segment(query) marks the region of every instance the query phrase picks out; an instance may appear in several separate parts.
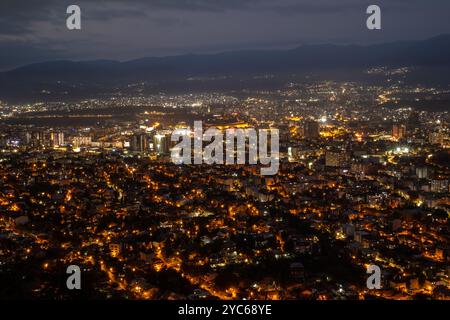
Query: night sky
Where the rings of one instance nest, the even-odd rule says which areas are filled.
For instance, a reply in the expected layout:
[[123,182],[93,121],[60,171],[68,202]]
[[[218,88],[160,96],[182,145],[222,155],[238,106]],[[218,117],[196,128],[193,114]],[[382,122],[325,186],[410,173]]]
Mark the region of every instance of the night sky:
[[[287,48],[307,44],[329,43],[342,44],[366,44],[404,40],[423,39],[450,32],[450,0],[379,0],[375,1],[357,0],[129,0],[76,0],[72,1],[58,0],[1,0],[0,5],[0,71],[35,62],[59,59],[85,60],[100,59],[128,60],[141,57],[216,52],[244,49],[275,48]],[[366,7],[371,4],[378,4],[382,10],[382,31],[370,31],[366,29]],[[82,31],[70,31],[66,29],[66,7],[71,4],[80,5],[82,12]]]

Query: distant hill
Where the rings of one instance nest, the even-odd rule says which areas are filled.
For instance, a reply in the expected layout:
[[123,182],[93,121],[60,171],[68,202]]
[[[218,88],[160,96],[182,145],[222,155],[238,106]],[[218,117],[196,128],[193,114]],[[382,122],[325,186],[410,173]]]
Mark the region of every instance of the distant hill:
[[[381,66],[397,67],[406,66],[421,67],[425,70],[433,70],[416,75],[417,80],[427,81],[431,76],[444,82],[449,81],[448,71],[450,67],[450,35],[442,35],[437,37],[421,41],[405,41],[365,46],[357,45],[307,45],[288,50],[256,50],[227,52],[215,54],[194,54],[165,57],[152,57],[123,62],[105,60],[87,61],[53,61],[28,65],[9,71],[0,73],[0,98],[9,99],[39,95],[42,90],[64,92],[69,95],[73,91],[82,90],[92,92],[99,88],[104,89],[111,86],[119,86],[134,82],[153,82],[158,89],[169,87],[174,83],[193,77],[205,77],[224,76],[245,77],[261,74],[304,74],[310,72],[333,73],[333,70],[362,70],[370,67]],[[435,70],[448,70],[442,74],[436,74]]]

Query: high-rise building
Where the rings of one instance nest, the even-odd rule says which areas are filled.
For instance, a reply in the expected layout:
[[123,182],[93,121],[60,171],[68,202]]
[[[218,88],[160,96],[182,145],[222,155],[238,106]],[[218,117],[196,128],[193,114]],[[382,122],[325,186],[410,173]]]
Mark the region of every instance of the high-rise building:
[[304,124],[303,129],[303,133],[305,138],[311,140],[319,138],[319,123],[315,121],[306,121]]
[[72,143],[75,148],[81,147],[84,146],[90,146],[92,143],[92,137],[90,136],[76,136],[72,138]]
[[429,170],[428,167],[418,167],[414,170],[416,171],[416,176],[420,179],[424,179],[428,178],[429,174]]
[[130,150],[133,152],[140,152],[138,153],[144,152],[148,150],[147,135],[142,133],[140,134],[136,134],[131,137],[130,146]]
[[159,154],[169,154],[170,152],[171,138],[170,133],[171,135],[171,132],[165,131],[161,131],[154,135],[153,140],[153,147],[155,152]]
[[28,132],[25,132],[24,142],[26,145],[30,145],[32,143],[33,137],[32,133],[27,131]]
[[62,132],[51,132],[50,135],[50,142],[52,146],[60,146],[64,144],[64,133]]
[[46,136],[44,132],[42,131],[36,131],[32,133],[31,142],[32,145],[37,146],[42,146],[46,145]]
[[402,124],[394,124],[393,127],[392,131],[392,135],[395,139],[399,140],[403,139],[406,135],[406,126]]

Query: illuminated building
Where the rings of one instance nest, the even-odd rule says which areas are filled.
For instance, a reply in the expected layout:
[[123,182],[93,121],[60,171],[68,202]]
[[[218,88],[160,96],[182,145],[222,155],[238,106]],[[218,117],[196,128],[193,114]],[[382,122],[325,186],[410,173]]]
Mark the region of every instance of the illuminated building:
[[406,126],[402,124],[394,124],[393,127],[392,131],[392,135],[395,139],[399,140],[405,137],[406,135]]
[[303,128],[303,132],[305,139],[313,140],[319,138],[319,123],[315,121],[306,121]]
[[148,147],[147,140],[147,136],[144,134],[136,134],[131,137],[130,146],[130,150],[133,152],[135,152],[139,153],[147,151]]
[[417,167],[415,171],[416,171],[416,174],[419,179],[424,179],[428,178],[429,172],[428,168],[426,167]]
[[169,154],[170,152],[170,143],[171,145],[170,136],[171,132],[163,131],[159,131],[153,138],[153,143],[154,151],[159,154]]
[[77,148],[83,146],[90,146],[92,142],[92,138],[89,136],[77,136],[72,138],[72,143],[75,148]]
[[50,135],[50,141],[52,146],[60,146],[64,144],[64,133],[62,132],[51,132]]
[[110,253],[112,257],[117,257],[121,254],[121,250],[122,248],[121,244],[114,243],[109,245]]

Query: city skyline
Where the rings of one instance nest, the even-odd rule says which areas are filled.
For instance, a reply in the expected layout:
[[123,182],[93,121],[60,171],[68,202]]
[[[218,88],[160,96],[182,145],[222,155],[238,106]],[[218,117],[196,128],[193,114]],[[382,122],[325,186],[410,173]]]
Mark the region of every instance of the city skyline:
[[182,0],[80,1],[73,3],[57,0],[39,1],[0,1],[0,300],[123,300],[158,300],[167,315],[189,316],[280,315],[280,308],[290,304],[302,308],[305,301],[342,300],[450,300],[450,18],[450,1],[382,0],[375,6],[365,0],[314,0]]
[[[448,222],[449,216],[449,110],[436,102],[448,97],[449,89],[406,85],[403,81],[410,69],[374,68],[367,73],[384,77],[386,85],[370,85],[357,82],[303,81],[268,90],[249,89],[228,93],[216,92],[146,95],[122,92],[114,96],[70,102],[2,104],[0,142],[0,254],[5,262],[0,267],[0,279],[5,279],[0,294],[2,298],[70,299],[75,298],[95,299],[282,300],[449,299],[450,255]],[[201,119],[207,129],[233,130],[237,128],[276,128],[279,132],[279,171],[269,176],[261,175],[261,164],[232,163],[228,164],[193,162],[176,165],[171,157],[173,132],[181,132],[195,141],[195,121]],[[70,265],[79,266],[81,273],[81,289],[67,290],[65,269]],[[378,288],[366,286],[368,267],[374,265],[382,270]],[[250,160],[252,151],[250,144],[240,156]]]

